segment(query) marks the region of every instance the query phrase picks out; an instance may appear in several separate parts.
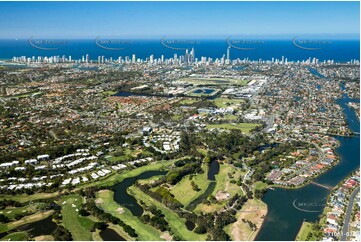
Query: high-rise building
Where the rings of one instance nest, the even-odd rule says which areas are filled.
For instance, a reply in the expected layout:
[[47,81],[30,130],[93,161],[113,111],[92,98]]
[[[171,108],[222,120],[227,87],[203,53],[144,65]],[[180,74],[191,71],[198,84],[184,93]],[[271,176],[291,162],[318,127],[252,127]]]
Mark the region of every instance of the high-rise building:
[[189,58],[189,54],[188,49],[186,49],[184,58],[184,62],[187,64],[189,59],[187,58]]
[[229,63],[230,60],[230,47],[231,49],[230,45],[227,49],[227,59]]
[[134,53],[132,56],[132,63],[135,63],[136,61],[136,55]]

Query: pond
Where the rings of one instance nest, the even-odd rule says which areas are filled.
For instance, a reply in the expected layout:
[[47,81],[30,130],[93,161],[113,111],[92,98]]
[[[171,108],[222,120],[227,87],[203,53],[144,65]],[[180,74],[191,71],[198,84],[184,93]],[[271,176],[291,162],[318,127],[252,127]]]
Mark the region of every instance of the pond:
[[198,94],[210,94],[214,92],[216,90],[212,89],[209,89],[205,88],[203,89],[196,89],[191,93]]
[[126,239],[125,239],[112,229],[108,228],[104,229],[106,230],[101,231],[99,235],[100,235],[100,236],[103,240],[104,241],[126,241]]
[[214,160],[212,160],[209,165],[209,168],[207,176],[208,176],[208,180],[215,181],[215,175],[217,175],[219,171],[220,167],[218,161]]
[[194,227],[195,229],[195,224],[191,221],[187,220],[185,224],[187,228],[189,231],[193,231]]

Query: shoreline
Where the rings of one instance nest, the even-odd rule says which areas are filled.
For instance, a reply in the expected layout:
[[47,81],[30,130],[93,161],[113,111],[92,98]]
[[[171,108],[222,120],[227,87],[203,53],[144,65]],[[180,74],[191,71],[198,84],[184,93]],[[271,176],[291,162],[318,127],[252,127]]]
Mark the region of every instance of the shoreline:
[[[263,225],[268,212],[268,207],[266,203],[259,199],[250,199],[243,205],[242,209],[237,212],[237,221],[229,225],[228,230],[229,228],[229,233],[233,241],[254,241],[257,236]],[[252,230],[248,224],[242,221],[244,219],[251,222],[256,225],[256,230]]]

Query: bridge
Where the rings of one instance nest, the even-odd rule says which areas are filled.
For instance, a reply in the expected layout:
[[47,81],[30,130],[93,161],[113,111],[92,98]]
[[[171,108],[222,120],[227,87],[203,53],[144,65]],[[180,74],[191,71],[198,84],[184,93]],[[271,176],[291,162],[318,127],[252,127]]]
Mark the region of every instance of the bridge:
[[334,189],[332,188],[334,187],[322,184],[312,181],[310,183],[317,186],[330,190]]

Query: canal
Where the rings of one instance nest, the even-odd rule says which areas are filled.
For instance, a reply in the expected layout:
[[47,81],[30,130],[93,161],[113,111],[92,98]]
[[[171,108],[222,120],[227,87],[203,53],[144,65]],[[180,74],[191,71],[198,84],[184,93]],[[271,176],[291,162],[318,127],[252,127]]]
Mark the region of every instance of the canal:
[[113,186],[114,194],[114,200],[120,205],[125,207],[130,210],[131,213],[135,216],[141,216],[143,213],[143,208],[138,204],[136,199],[132,196],[127,193],[127,188],[133,185],[136,180],[141,179],[147,179],[151,177],[160,175],[164,175],[168,172],[166,171],[147,171],[135,177],[126,178],[121,182]]
[[[324,208],[330,190],[310,184],[302,188],[293,190],[276,188],[275,190],[268,190],[262,200],[268,205],[268,212],[263,225],[256,238],[256,240],[268,241],[277,240],[283,241],[288,240],[295,240],[297,234],[304,220],[313,222],[317,221]],[[340,182],[353,171],[359,167],[360,155],[360,136],[347,137],[335,136],[340,142],[340,146],[335,150],[341,161],[328,171],[314,180],[318,183],[331,186],[334,186]],[[351,99],[345,94],[342,99],[336,101],[343,109],[350,129],[355,132],[360,132],[360,123],[356,115],[354,110],[347,106],[347,102],[360,102],[356,99]]]

